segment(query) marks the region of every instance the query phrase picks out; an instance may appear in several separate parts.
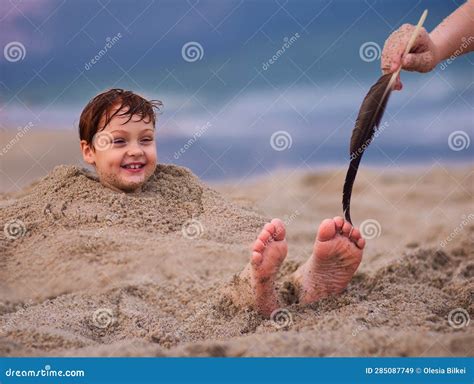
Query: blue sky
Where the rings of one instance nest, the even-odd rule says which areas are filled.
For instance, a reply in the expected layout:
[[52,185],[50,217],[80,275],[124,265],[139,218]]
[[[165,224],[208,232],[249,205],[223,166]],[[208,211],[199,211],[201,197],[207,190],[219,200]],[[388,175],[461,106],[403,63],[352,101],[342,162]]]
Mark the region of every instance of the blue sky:
[[[425,7],[430,11],[425,26],[429,31],[458,6],[454,1],[127,1],[96,1],[6,0],[0,7],[1,29],[0,42],[4,48],[11,43],[21,43],[21,60],[1,60],[1,129],[23,126],[32,121],[36,128],[76,129],[80,112],[89,99],[104,89],[115,87],[131,89],[148,97],[162,100],[165,107],[159,121],[160,151],[165,159],[173,160],[173,154],[205,124],[210,126],[196,144],[177,161],[189,166],[198,164],[203,151],[215,157],[230,146],[224,155],[229,163],[239,162],[245,153],[242,170],[260,160],[269,167],[276,163],[288,167],[302,159],[311,164],[329,157],[334,162],[346,161],[348,140],[361,102],[367,91],[380,75],[378,56],[387,36],[405,22],[415,24]],[[391,125],[379,138],[371,155],[376,159],[439,160],[471,156],[473,152],[454,153],[447,148],[447,138],[454,128],[466,131],[472,138],[473,80],[473,57],[466,55],[458,58],[444,70],[439,68],[428,74],[402,73],[405,89],[391,98],[386,116]],[[276,155],[268,145],[271,135],[278,131],[289,132],[293,147]],[[188,43],[198,50],[198,60],[184,55],[183,48]],[[293,36],[293,44],[269,66],[269,61]],[[370,58],[360,49],[367,45],[376,55]],[[100,54],[108,43],[106,54]],[[220,175],[217,169],[210,173]]]

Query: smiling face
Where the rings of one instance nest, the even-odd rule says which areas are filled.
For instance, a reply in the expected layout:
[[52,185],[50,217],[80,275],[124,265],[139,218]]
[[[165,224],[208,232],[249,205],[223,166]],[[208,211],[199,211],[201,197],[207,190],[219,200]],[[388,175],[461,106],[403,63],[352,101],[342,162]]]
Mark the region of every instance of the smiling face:
[[[130,115],[123,115],[124,111],[120,110],[104,129],[98,131],[90,144],[81,139],[81,148],[84,160],[95,167],[101,183],[105,186],[115,190],[127,192],[134,192],[140,189],[143,185],[154,173],[157,162],[157,154],[154,136],[155,130],[152,121],[140,120],[140,116],[134,115],[129,121]],[[112,112],[117,111],[117,107]]]

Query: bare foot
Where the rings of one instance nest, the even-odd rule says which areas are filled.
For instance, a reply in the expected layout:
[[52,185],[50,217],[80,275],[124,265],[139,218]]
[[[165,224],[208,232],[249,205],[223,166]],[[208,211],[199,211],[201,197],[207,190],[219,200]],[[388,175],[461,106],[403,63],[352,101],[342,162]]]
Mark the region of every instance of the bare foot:
[[275,287],[275,280],[279,269],[287,254],[288,246],[285,238],[286,232],[283,222],[278,219],[273,219],[271,222],[266,224],[258,236],[252,247],[252,253],[250,262],[242,272],[239,278],[250,281],[252,303],[256,310],[265,316],[270,316],[274,310],[280,308],[278,297]]
[[360,231],[349,223],[344,221],[343,217],[336,217],[333,219],[327,219],[322,222],[318,230],[317,237],[314,246],[312,256],[292,275],[299,292],[299,302],[303,304],[308,304],[328,296],[341,293],[347,286],[361,262],[362,255],[362,251],[365,245],[365,241],[361,236]]

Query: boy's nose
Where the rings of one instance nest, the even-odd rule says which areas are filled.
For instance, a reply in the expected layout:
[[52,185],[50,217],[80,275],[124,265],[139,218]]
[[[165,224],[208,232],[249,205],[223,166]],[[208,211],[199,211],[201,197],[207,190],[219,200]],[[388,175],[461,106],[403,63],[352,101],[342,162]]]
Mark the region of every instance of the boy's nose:
[[133,156],[142,155],[144,152],[142,148],[137,144],[134,144],[130,145],[127,151],[127,154],[131,156]]

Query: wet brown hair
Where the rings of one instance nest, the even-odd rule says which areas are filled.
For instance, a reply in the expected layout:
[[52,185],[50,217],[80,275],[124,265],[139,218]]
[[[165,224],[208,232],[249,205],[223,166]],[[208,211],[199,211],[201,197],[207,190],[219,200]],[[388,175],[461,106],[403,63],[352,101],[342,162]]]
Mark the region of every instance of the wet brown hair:
[[[99,94],[92,99],[86,106],[81,114],[79,124],[79,132],[80,140],[85,140],[88,144],[93,145],[93,138],[96,133],[104,129],[116,115],[121,116],[129,116],[128,120],[124,124],[130,121],[135,114],[140,117],[139,121],[143,120],[147,123],[151,122],[155,128],[156,116],[154,108],[159,112],[162,107],[162,102],[158,100],[147,100],[131,91],[115,88]],[[112,113],[111,113],[115,106],[121,106]]]

